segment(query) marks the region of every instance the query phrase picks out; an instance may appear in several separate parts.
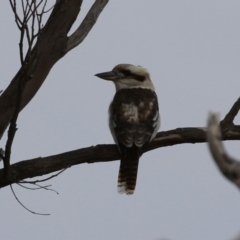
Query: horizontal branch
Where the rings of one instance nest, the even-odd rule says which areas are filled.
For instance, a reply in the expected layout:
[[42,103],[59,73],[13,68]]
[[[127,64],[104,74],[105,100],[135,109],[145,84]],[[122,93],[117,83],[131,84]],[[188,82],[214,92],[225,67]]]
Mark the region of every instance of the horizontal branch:
[[[29,160],[21,161],[10,166],[10,177],[6,178],[4,175],[4,170],[0,168],[0,188],[4,187],[10,184],[18,182],[23,179],[36,177],[44,175],[79,164],[86,163],[90,163],[114,161],[120,159],[120,154],[116,145],[112,144],[107,145],[99,145],[76,150],[42,158],[41,157]],[[176,145],[176,144],[191,143],[202,143],[207,141],[207,129],[204,127],[200,128],[179,128],[172,130],[158,133],[155,139],[146,147],[145,152],[158,148]],[[233,121],[240,108],[240,97],[230,110],[220,125],[221,127],[222,141],[231,140],[240,140],[240,126],[233,124]],[[227,121],[223,121],[227,119]]]
[[[0,188],[19,181],[26,178],[30,178],[40,176],[47,174],[66,168],[79,164],[88,163],[106,162],[118,160],[120,159],[120,155],[117,146],[113,144],[100,145],[84,148],[56,155],[41,158],[41,157],[29,160],[22,161],[11,165],[11,171],[12,179],[4,179],[3,169],[0,170]],[[158,148],[176,145],[176,144],[191,143],[201,143],[206,142],[206,128],[176,128],[178,129],[158,133],[154,141],[151,142],[147,147],[144,152],[146,152]],[[232,131],[232,129],[225,133],[223,133],[223,140],[240,140],[240,129],[236,131]]]

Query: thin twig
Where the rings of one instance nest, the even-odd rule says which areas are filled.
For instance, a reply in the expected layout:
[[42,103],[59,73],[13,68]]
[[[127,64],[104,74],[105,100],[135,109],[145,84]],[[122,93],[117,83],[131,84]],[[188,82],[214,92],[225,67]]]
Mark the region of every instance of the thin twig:
[[45,8],[47,1],[48,0],[45,0],[45,5],[42,11],[42,14],[48,13],[50,11],[54,8],[55,4],[47,10],[45,12]]
[[21,31],[20,36],[19,48],[20,56],[20,60],[22,67],[24,64],[24,57],[23,48],[23,44],[25,32],[23,28],[21,26],[21,30],[19,31]]
[[12,0],[9,0],[11,7],[15,17],[15,21],[17,25],[17,26],[19,29],[20,31],[22,23],[22,22],[18,15],[17,16],[16,4],[16,0],[13,0],[13,3]]
[[[20,40],[19,44],[20,60],[22,67],[24,64],[24,58],[26,63],[27,61],[26,57],[27,58],[32,49],[35,38],[40,35],[43,15],[45,13],[45,9],[47,2],[47,0],[32,1],[26,0],[27,1],[21,0],[21,9],[23,16],[21,20],[17,12],[17,7],[16,0],[9,0],[11,7],[15,17],[15,21],[20,31]],[[28,49],[24,57],[24,53],[23,44],[25,38],[26,38],[28,45]],[[36,21],[37,18],[37,24],[38,28],[36,34],[34,28]],[[39,14],[38,10],[42,4],[42,8],[40,12]]]
[[233,123],[234,119],[237,115],[239,111],[240,107],[240,98],[238,98],[238,99],[234,104],[230,110],[226,115],[225,117],[221,122],[221,124],[229,123]]
[[51,185],[41,186],[41,185],[34,183],[27,183],[30,184],[38,186],[36,188],[28,187],[25,186],[20,183],[17,183],[18,185],[26,189],[31,190],[38,190],[43,189],[48,191],[52,191],[56,193],[57,194],[59,194],[56,190],[48,188],[51,186],[53,185]]
[[11,190],[14,196],[17,201],[22,207],[28,211],[33,214],[40,215],[42,215],[47,216],[52,214],[48,214],[38,213],[33,211],[29,209],[24,205],[22,203],[17,197],[13,189],[12,185],[10,185]]
[[[22,0],[21,0],[22,10],[24,17],[26,14],[26,9],[24,5],[24,1]],[[27,1],[28,1],[29,0],[27,0]]]
[[[28,1],[27,2],[28,9],[27,11],[24,17],[25,17],[25,21],[28,22],[32,16],[33,18],[36,12],[35,5],[36,7],[36,1],[32,1],[30,5]],[[32,9],[33,6],[33,11]]]
[[67,169],[68,168],[66,168],[62,170],[56,174],[52,175],[49,177],[45,179],[32,181],[21,181],[18,183],[23,183],[36,184],[37,183],[46,181],[51,179],[59,175]]
[[41,27],[42,22],[42,18],[44,14],[48,12],[54,8],[55,4],[51,7],[50,6],[49,10],[45,11],[46,6],[47,2],[47,0],[45,0],[45,1],[41,10],[39,14],[37,10],[36,12],[37,12],[36,14],[38,22],[38,34],[41,33],[41,28],[42,30],[43,24]]
[[40,186],[39,188],[39,186],[34,188],[35,187],[27,187],[22,184],[18,183],[16,184],[23,188],[30,190],[37,190],[46,188],[50,186],[52,185],[43,186],[45,187]]
[[[37,9],[41,4],[44,1],[42,0],[36,5],[36,1],[32,1],[29,4],[29,0],[25,1],[21,0],[21,4],[23,15],[23,20],[18,20],[20,19],[17,13],[16,0],[10,1],[10,4],[14,13],[15,19],[20,30],[20,40],[19,44],[20,60],[22,66],[21,73],[22,77],[27,71],[27,65],[29,53],[31,52],[33,43],[35,37],[34,30],[35,18],[37,13]],[[4,164],[5,174],[8,174],[10,165],[11,149],[17,128],[17,121],[20,109],[23,91],[28,80],[21,77],[20,78],[18,85],[17,95],[16,99],[15,108],[10,124],[8,132],[8,138],[6,144],[5,151]],[[25,36],[28,42],[28,51],[24,57],[24,52],[23,45]],[[32,17],[31,28],[31,32],[28,26],[28,22]],[[46,1],[44,3],[43,10],[45,9]]]
[[36,8],[35,12],[36,10],[36,14],[32,14],[34,15],[32,17],[31,32],[31,39],[29,47],[29,49],[32,49],[33,42],[35,38],[34,36],[36,35],[34,33],[35,29],[34,28],[36,15],[37,14],[36,3],[35,1],[34,8],[35,10]]

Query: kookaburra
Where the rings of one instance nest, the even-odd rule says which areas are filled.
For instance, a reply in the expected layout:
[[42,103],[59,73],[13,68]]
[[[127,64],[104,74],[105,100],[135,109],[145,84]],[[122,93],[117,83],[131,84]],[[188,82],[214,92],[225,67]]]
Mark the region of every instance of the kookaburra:
[[160,126],[160,120],[158,102],[153,83],[151,81],[149,72],[144,67],[128,64],[120,64],[115,66],[112,71],[100,73],[94,75],[103,79],[112,81],[115,85],[116,89],[116,93],[109,107],[109,127],[114,140],[118,147],[121,154],[121,159],[118,180],[118,193],[134,194],[136,184],[139,158],[143,152],[144,147],[153,140],[157,133]]

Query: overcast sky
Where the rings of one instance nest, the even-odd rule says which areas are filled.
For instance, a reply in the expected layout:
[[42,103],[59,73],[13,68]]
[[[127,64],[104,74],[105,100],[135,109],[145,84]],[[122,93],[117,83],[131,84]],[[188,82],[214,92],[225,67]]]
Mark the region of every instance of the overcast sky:
[[[94,145],[113,143],[107,122],[107,111],[116,89],[112,83],[93,77],[96,73],[110,70],[118,63],[128,63],[145,66],[149,71],[158,95],[162,122],[161,130],[165,131],[179,127],[205,127],[208,111],[218,112],[223,118],[240,94],[240,1],[206,0],[197,1],[189,0],[175,1],[111,0],[107,5],[92,30],[82,44],[68,54],[56,64],[38,93],[26,108],[20,114],[16,138],[13,145],[12,162],[47,156]],[[230,240],[240,232],[240,191],[220,174],[210,155],[206,144],[184,145],[157,149],[141,156],[137,186],[134,196],[118,195],[117,190],[117,181],[119,161],[107,163],[86,164],[75,166],[48,182],[60,195],[47,191],[31,191],[13,185],[18,198],[33,211],[52,214],[47,217],[30,214],[17,203],[9,187],[0,190],[1,239],[60,239],[101,240],[105,239],[124,240],[155,240],[160,239],[183,240]],[[1,54],[0,89],[5,89],[20,67],[18,50],[19,34],[8,1],[0,1],[0,10]],[[239,142],[229,142],[224,144],[232,155],[240,158]],[[75,28],[94,1],[84,1],[79,19],[73,28]],[[6,135],[1,142],[1,147],[5,146]],[[236,117],[235,123],[240,125],[240,117]]]

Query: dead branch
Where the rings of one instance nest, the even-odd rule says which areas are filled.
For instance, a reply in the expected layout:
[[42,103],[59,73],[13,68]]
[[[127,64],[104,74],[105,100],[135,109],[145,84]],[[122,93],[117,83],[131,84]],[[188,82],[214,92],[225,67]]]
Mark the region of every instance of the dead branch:
[[[18,84],[16,87],[16,95],[15,102],[13,102],[13,114],[10,120],[10,124],[8,132],[8,138],[6,144],[5,151],[5,155],[3,159],[4,165],[5,174],[8,178],[9,172],[10,160],[12,144],[17,130],[17,121],[19,113],[21,109],[22,96],[27,82],[31,79],[31,75],[29,75],[27,71],[29,59],[29,54],[27,54],[31,52],[34,40],[37,35],[34,34],[34,30],[35,20],[38,8],[41,4],[43,0],[38,3],[35,1],[31,1],[31,3],[27,0],[25,2],[22,0],[21,3],[22,14],[23,16],[21,20],[18,13],[16,0],[10,0],[10,4],[14,13],[16,23],[20,31],[20,36],[19,47],[20,55],[21,69],[19,72],[19,79]],[[26,56],[24,56],[23,42],[25,37],[26,37],[28,44],[28,50]],[[31,18],[31,30],[28,25]],[[38,33],[40,30],[38,28]]]
[[55,174],[50,176],[50,177],[44,179],[31,181],[20,181],[17,183],[28,184],[36,184],[42,182],[44,182],[56,177],[66,170],[67,169],[64,169]]
[[[11,165],[11,179],[6,179],[3,173],[3,169],[0,170],[0,188],[4,187],[13,183],[16,183],[22,180],[27,178],[31,178],[44,175],[67,168],[76,165],[86,163],[92,163],[114,161],[120,159],[120,155],[117,146],[113,144],[109,144],[107,145],[99,145],[80,149],[55,155],[41,158],[41,157],[33,159],[22,161]],[[186,143],[200,143],[207,142],[206,135],[207,133],[206,128],[179,128],[172,130],[158,133],[154,141],[151,142],[147,147],[144,152],[146,152],[158,148],[176,145]],[[240,126],[230,124],[230,126],[225,128],[226,130],[222,132],[222,141],[231,140],[240,140]]]
[[75,32],[69,37],[66,50],[66,54],[68,52],[77,46],[83,41],[90,31],[96,22],[100,14],[101,13],[108,2],[110,0],[96,0],[94,4],[93,4],[91,8],[82,22]]
[[[220,126],[219,128],[218,122],[218,118],[216,114],[211,113],[210,115],[209,113],[208,123],[207,136],[209,148],[213,158],[219,169],[225,177],[235,184],[240,188],[240,161],[233,158],[228,155],[221,141],[222,137],[222,133],[224,136],[224,132],[221,133]],[[234,126],[233,121],[240,108],[240,97],[236,103],[235,103],[230,111],[226,116],[222,122],[221,120],[221,124],[227,125],[229,126],[225,126],[224,130],[228,128],[232,125]]]
[[[27,52],[28,59],[25,74],[27,76],[21,76],[22,66],[7,88],[0,96],[0,139],[7,128],[14,113],[16,100],[18,91],[18,84],[21,78],[27,78],[31,77],[31,81],[28,81],[23,92],[20,110],[22,110],[32,99],[40,88],[55,63],[65,55],[69,39],[67,35],[70,29],[78,16],[82,2],[82,0],[74,0],[70,1],[60,0],[56,2],[56,3],[45,25],[41,30],[41,34],[37,35],[35,47],[34,45],[31,50]],[[14,14],[17,25],[19,28],[23,24],[21,20],[15,12],[16,6],[16,1],[10,0],[10,1]],[[97,5],[102,9],[97,11],[99,15],[106,3],[101,5],[102,4]],[[90,30],[86,31],[85,37]],[[46,12],[43,8],[42,13]],[[84,21],[87,25],[87,20]],[[100,0],[95,2],[101,2]]]
[[[20,31],[19,51],[20,53],[20,60],[22,67],[27,60],[26,58],[28,54],[32,49],[34,41],[41,31],[41,25],[45,7],[46,5],[46,0],[43,2],[43,0],[29,2],[29,0],[24,1],[22,0],[21,3],[21,8],[16,6],[18,5],[16,0],[9,0],[10,4],[11,7],[15,17],[15,20],[16,24]],[[26,39],[28,44],[28,49],[26,54],[24,57],[24,52],[23,47],[24,39]],[[39,13],[38,9],[42,4],[43,3],[43,6],[41,11]],[[37,30],[35,34],[35,29],[36,25],[38,29]],[[38,24],[38,25],[35,24],[36,20],[37,18]],[[21,11],[19,9],[23,12],[19,13],[18,11]],[[21,14],[24,17],[20,17]]]
[[20,205],[29,212],[33,214],[47,216],[51,214],[47,214],[39,213],[35,212],[29,209],[19,200],[14,191],[12,185],[10,185],[11,190],[15,198]]
[[56,190],[48,188],[51,187],[52,185],[41,186],[41,185],[34,183],[28,183],[27,184],[31,184],[36,186],[38,187],[27,187],[22,184],[26,184],[26,183],[18,183],[16,184],[23,188],[30,190],[39,190],[43,189],[49,191],[51,191],[57,194],[59,194]]

